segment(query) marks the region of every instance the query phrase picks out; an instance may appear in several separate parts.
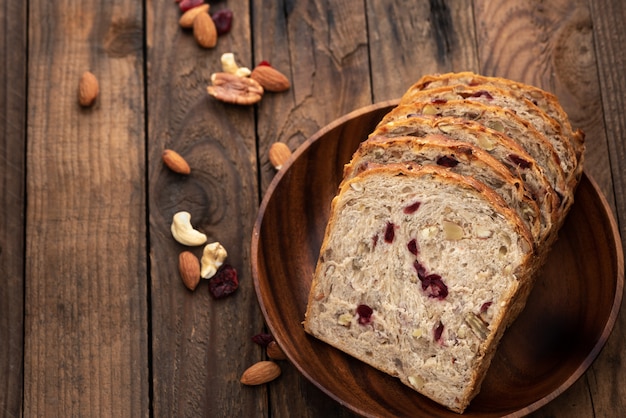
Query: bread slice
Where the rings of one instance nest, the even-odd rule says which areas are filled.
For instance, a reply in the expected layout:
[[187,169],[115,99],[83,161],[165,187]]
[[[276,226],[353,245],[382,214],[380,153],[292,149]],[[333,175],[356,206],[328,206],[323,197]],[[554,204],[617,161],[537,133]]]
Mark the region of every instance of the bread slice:
[[[399,379],[417,391],[456,412],[463,412],[478,391],[503,332],[522,309],[532,285],[535,268],[531,237],[518,216],[491,190],[470,177],[458,175],[438,166],[420,166],[413,164],[373,165],[343,184],[332,202],[330,217],[313,279],[303,328],[313,336]],[[485,229],[492,232],[487,238],[484,233]]]
[[392,121],[379,127],[369,137],[385,136],[383,137],[442,135],[449,139],[467,143],[480,148],[507,167],[512,176],[522,180],[524,187],[539,207],[541,227],[539,242],[549,244],[555,237],[553,225],[556,221],[557,197],[541,167],[518,143],[502,133],[496,131],[474,121],[452,117],[442,117],[436,118],[431,116],[415,115],[409,118]]
[[[559,158],[551,143],[528,122],[518,116],[510,110],[473,101],[459,100],[453,100],[444,102],[432,103],[413,103],[396,107],[386,115],[378,125],[379,127],[393,121],[405,119],[421,115],[428,115],[438,117],[447,116],[463,118],[480,123],[487,127],[505,134],[517,142],[528,154],[532,156],[543,170],[557,196],[558,204],[556,218],[561,220],[569,209],[573,201],[573,191],[570,184],[566,183],[566,177],[559,162]],[[556,225],[557,230],[560,225]]]
[[555,95],[537,87],[511,80],[499,77],[491,77],[477,74],[470,72],[460,72],[456,73],[449,73],[424,76],[408,89],[407,94],[413,91],[431,89],[450,85],[463,84],[469,86],[482,86],[489,85],[508,90],[512,94],[517,97],[524,98],[532,102],[547,114],[559,123],[564,134],[570,138],[580,165],[583,159],[585,147],[585,135],[583,131],[579,129],[574,131],[567,115]]
[[[437,165],[445,168],[450,171],[466,176],[470,176],[490,188],[504,200],[508,206],[514,209],[533,237],[534,244],[537,248],[542,241],[541,214],[538,206],[527,191],[522,180],[513,176],[505,166],[483,150],[470,144],[449,139],[442,135],[427,135],[423,137],[408,136],[398,137],[372,136],[360,146],[344,169],[344,181],[348,180],[367,168],[372,163],[385,164],[410,162],[421,165]],[[491,234],[491,230],[485,231],[485,235]]]
[[472,86],[460,85],[453,85],[423,90],[411,90],[402,97],[401,104],[407,104],[415,102],[423,102],[427,103],[451,100],[458,100],[477,101],[492,106],[498,106],[513,111],[516,115],[530,123],[538,131],[544,135],[552,145],[558,156],[568,184],[576,184],[580,176],[578,161],[569,137],[563,134],[560,125],[537,106],[525,98],[515,96],[508,91],[489,85]]

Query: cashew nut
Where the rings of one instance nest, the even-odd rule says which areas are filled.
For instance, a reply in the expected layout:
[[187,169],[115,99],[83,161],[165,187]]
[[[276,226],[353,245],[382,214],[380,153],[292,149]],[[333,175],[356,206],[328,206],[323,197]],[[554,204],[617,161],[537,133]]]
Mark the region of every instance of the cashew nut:
[[251,70],[246,67],[239,67],[235,60],[234,53],[224,53],[221,57],[221,62],[223,71],[227,73],[233,74],[242,77],[246,77],[251,74]]
[[205,246],[201,260],[201,277],[207,279],[208,279],[214,276],[219,268],[223,263],[227,256],[227,250],[218,242],[213,242]]
[[190,221],[191,217],[191,213],[184,211],[176,213],[173,217],[173,221],[171,227],[171,232],[176,241],[184,245],[191,246],[198,246],[204,244],[207,240],[207,236],[203,233],[193,228]]

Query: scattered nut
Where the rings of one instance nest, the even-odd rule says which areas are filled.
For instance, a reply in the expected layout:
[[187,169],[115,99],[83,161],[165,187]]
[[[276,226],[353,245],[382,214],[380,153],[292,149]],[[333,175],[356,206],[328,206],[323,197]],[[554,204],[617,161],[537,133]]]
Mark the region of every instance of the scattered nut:
[[179,254],[179,270],[182,280],[184,284],[189,290],[194,291],[199,283],[201,278],[200,273],[200,263],[198,259],[192,252],[188,251],[184,251]]
[[276,360],[284,360],[287,358],[285,354],[276,341],[271,341],[268,345],[266,349],[266,352],[269,358]]
[[249,367],[242,375],[240,381],[246,385],[260,385],[271,381],[277,378],[281,373],[280,367],[275,363],[271,361],[261,361]]
[[184,28],[189,29],[193,28],[193,23],[196,17],[200,14],[204,13],[208,13],[210,6],[209,4],[202,4],[192,8],[188,10],[183,13],[179,20],[179,25]]
[[199,231],[195,230],[192,226],[190,221],[191,217],[190,213],[185,211],[179,211],[173,217],[173,221],[171,227],[171,232],[176,241],[184,245],[191,246],[199,246],[207,242],[207,236]]
[[282,92],[288,90],[290,87],[290,83],[287,77],[279,71],[268,65],[259,65],[251,73],[250,77],[255,80],[266,90],[272,92]]
[[193,21],[193,33],[196,40],[199,45],[204,48],[214,48],[217,44],[217,31],[214,23],[208,13],[199,13]]
[[275,142],[270,146],[269,153],[269,160],[276,170],[280,170],[284,164],[290,157],[292,153],[289,148],[285,143],[279,142]]
[[223,72],[236,75],[242,77],[248,77],[251,73],[250,69],[246,67],[241,67],[237,64],[233,53],[224,53],[221,57],[221,61]]
[[247,77],[241,77],[224,72],[216,73],[211,76],[212,85],[207,87],[207,92],[212,96],[219,100],[224,102],[242,105],[250,105],[259,102],[263,95],[263,88],[259,83],[252,79]]
[[80,105],[84,107],[88,107],[93,105],[99,93],[99,84],[97,79],[93,73],[86,71],[82,75],[79,81],[79,91],[78,96]]
[[211,278],[215,275],[217,271],[222,265],[227,256],[227,250],[218,242],[212,242],[214,243],[207,244],[204,249],[201,261],[201,272],[200,274],[202,278],[207,279]]
[[179,154],[177,152],[170,149],[165,149],[162,154],[162,159],[165,165],[171,170],[177,173],[186,175],[190,174],[191,169],[189,165],[185,159]]

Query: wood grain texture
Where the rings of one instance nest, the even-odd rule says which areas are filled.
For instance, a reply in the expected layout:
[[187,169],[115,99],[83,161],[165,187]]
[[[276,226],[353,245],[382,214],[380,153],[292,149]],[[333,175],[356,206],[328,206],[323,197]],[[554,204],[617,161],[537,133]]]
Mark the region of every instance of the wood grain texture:
[[[155,416],[229,416],[238,417],[267,416],[267,400],[265,387],[248,388],[238,381],[245,369],[262,358],[262,349],[251,341],[252,336],[262,331],[263,323],[256,300],[250,273],[249,245],[258,199],[253,107],[225,104],[209,96],[206,91],[212,73],[221,71],[220,55],[225,52],[233,52],[239,65],[250,66],[252,61],[249,14],[249,3],[232,1],[229,5],[235,16],[231,33],[219,38],[216,49],[201,49],[190,32],[177,26],[180,13],[176,4],[169,2],[153,2],[148,10],[148,62],[150,70],[148,81],[149,119],[148,137],[152,323],[153,404]],[[170,226],[173,214],[183,210],[190,212],[192,225],[207,234],[209,242],[218,241],[229,251],[227,261],[239,272],[240,286],[236,293],[222,300],[214,300],[209,294],[206,279],[192,293],[183,286],[177,267],[178,254],[187,248],[200,258],[204,247],[186,248],[171,237]],[[183,176],[172,173],[161,162],[163,148],[175,149],[190,163],[191,175]],[[225,5],[211,5],[212,13]]]
[[0,276],[3,284],[0,288],[0,415],[7,417],[17,417],[22,415],[23,366],[24,262],[24,224],[25,196],[24,192],[25,172],[25,136],[27,63],[26,42],[27,20],[26,3],[7,2],[0,5],[0,21],[5,22],[0,29]]
[[472,2],[468,0],[457,1],[443,0],[397,1],[367,0],[369,42],[374,102],[398,98],[415,82],[425,74],[454,71],[478,71],[478,66],[474,24],[472,12]]
[[[28,148],[26,261],[24,403],[24,416],[149,416],[149,408],[146,232],[144,164],[144,130],[142,6],[137,2],[119,0],[115,1],[58,2],[34,1],[29,3],[29,22],[39,22],[29,26]],[[78,77],[86,70],[91,70],[99,79],[101,93],[94,107],[85,110],[77,104]]]
[[608,153],[601,103],[600,89],[597,73],[597,63],[593,45],[592,23],[587,2],[583,0],[573,2],[564,0],[549,2],[530,0],[521,1],[509,0],[486,1],[476,0],[474,13],[477,30],[477,38],[481,72],[486,75],[501,76],[540,87],[555,94],[570,117],[575,128],[581,128],[586,134],[585,168],[595,179],[613,205],[610,173],[606,164]]
[[[526,1],[501,0],[495,1],[476,0],[474,13],[477,30],[477,39],[481,72],[486,75],[502,76],[541,87],[556,94],[572,121],[572,125],[583,129],[586,134],[585,169],[597,182],[614,208],[611,173],[608,164],[608,153],[597,68],[593,42],[593,24],[587,2],[581,0],[574,2],[566,1],[546,2],[530,0]],[[593,414],[595,402],[588,397],[583,397],[587,402],[581,402],[581,394],[587,394],[589,385],[586,377],[579,380],[571,389],[551,403],[549,407],[532,415],[538,417],[549,417],[556,409],[561,414],[573,417],[586,417]],[[614,390],[607,386],[604,390],[611,394]]]
[[[255,63],[265,60],[289,76],[292,85],[289,91],[277,94],[267,93],[257,107],[257,130],[262,192],[266,190],[275,173],[267,157],[269,148],[273,142],[285,142],[293,152],[310,136],[335,119],[357,108],[370,104],[371,98],[365,10],[363,2],[326,0],[305,2],[282,1],[269,3],[257,0],[252,3],[256,12],[253,21]],[[270,385],[270,408],[273,417],[290,417],[296,415],[303,417],[334,416],[354,416],[326,396],[285,361],[284,365],[282,378]]]
[[[622,0],[600,2],[589,1],[593,26],[594,49],[597,53],[597,63],[602,112],[604,117],[609,154],[608,163],[603,162],[612,175],[612,190],[618,210],[616,214],[621,233],[623,247],[626,251],[626,117],[623,110],[626,105],[626,88],[623,77],[626,72],[626,59],[622,45],[626,44],[626,36],[623,23],[626,19],[626,5]],[[626,364],[626,354],[624,350],[624,341],[626,341],[626,311],[623,306],[621,313],[612,336],[588,376],[590,391],[594,404],[595,416],[612,416],[617,411],[626,411],[626,375],[619,370]]]

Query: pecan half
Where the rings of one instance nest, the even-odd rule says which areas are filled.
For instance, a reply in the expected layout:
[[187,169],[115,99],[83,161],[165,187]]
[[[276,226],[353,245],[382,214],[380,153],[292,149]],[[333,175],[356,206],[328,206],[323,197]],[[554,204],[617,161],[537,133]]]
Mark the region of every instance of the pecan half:
[[223,72],[215,73],[211,76],[212,85],[207,88],[208,93],[212,96],[221,101],[241,105],[249,105],[254,104],[260,101],[263,95],[264,91],[260,84],[256,81],[247,77],[240,77],[236,75]]

